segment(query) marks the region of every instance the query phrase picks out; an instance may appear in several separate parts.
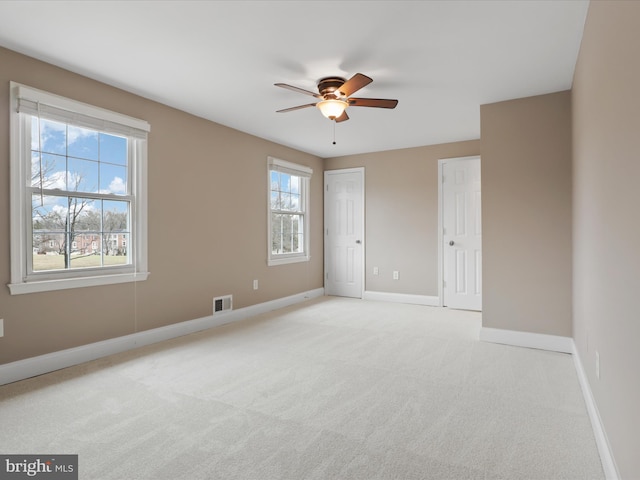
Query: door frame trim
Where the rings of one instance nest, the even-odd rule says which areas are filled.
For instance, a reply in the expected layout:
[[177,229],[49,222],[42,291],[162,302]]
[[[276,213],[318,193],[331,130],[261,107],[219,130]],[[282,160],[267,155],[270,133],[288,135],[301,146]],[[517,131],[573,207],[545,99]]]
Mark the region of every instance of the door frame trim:
[[460,160],[465,160],[480,159],[480,165],[482,165],[481,156],[480,154],[460,157],[455,157],[438,159],[438,291],[439,305],[440,307],[444,306],[444,292],[443,288],[444,278],[444,242],[443,219],[444,213],[443,168],[444,164],[449,161]]
[[360,299],[364,298],[366,274],[366,247],[365,212],[366,188],[365,181],[366,177],[365,172],[365,167],[353,167],[355,168],[336,169],[324,171],[323,195],[323,246],[324,258],[323,281],[323,287],[327,292],[328,257],[326,237],[327,235],[327,197],[328,177],[335,174],[358,173],[361,175],[362,184],[361,209],[361,223],[360,227],[362,232],[361,265],[361,284]]

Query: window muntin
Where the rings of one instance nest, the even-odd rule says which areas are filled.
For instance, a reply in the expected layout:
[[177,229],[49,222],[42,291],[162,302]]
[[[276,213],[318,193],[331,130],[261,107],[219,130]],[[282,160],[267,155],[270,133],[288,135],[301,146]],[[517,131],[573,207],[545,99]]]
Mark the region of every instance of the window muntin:
[[269,157],[269,254],[268,261],[269,265],[309,260],[308,219],[308,199],[309,179],[313,170],[306,167]]
[[67,99],[11,82],[12,113],[11,118],[11,220],[12,282],[9,286],[12,294],[146,279],[146,137],[149,127],[146,122]]

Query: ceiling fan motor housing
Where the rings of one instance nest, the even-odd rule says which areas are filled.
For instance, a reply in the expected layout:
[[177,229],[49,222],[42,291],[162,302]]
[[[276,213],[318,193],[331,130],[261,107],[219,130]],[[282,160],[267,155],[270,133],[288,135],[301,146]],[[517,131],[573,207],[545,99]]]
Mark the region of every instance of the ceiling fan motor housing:
[[318,83],[318,88],[319,92],[325,99],[330,98],[338,98],[343,96],[340,92],[336,93],[336,91],[347,81],[343,78],[339,77],[327,77],[321,79]]

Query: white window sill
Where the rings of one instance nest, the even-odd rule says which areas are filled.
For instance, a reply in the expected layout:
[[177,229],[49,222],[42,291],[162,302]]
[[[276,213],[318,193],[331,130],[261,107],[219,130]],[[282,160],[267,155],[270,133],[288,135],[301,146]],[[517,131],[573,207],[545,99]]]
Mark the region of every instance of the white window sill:
[[34,281],[22,283],[8,284],[11,295],[25,294],[58,290],[115,284],[142,281],[148,278],[149,272],[141,272],[137,273],[132,273],[105,275],[86,277],[71,278],[48,280]]
[[268,258],[268,266],[273,266],[280,265],[310,261],[310,256],[306,255],[300,255],[296,256],[290,256],[278,258]]

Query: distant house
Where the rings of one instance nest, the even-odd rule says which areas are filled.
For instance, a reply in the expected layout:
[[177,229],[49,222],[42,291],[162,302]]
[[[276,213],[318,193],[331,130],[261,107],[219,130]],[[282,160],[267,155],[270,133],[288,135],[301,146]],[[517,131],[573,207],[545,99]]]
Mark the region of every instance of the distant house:
[[[97,254],[102,252],[106,255],[127,255],[128,237],[128,233],[120,232],[110,232],[103,235],[95,233],[90,233],[76,234],[71,244],[71,255],[84,255]],[[34,230],[33,249],[33,255],[52,255],[63,254],[66,247],[65,236],[63,233],[53,233],[49,231],[39,230]]]

